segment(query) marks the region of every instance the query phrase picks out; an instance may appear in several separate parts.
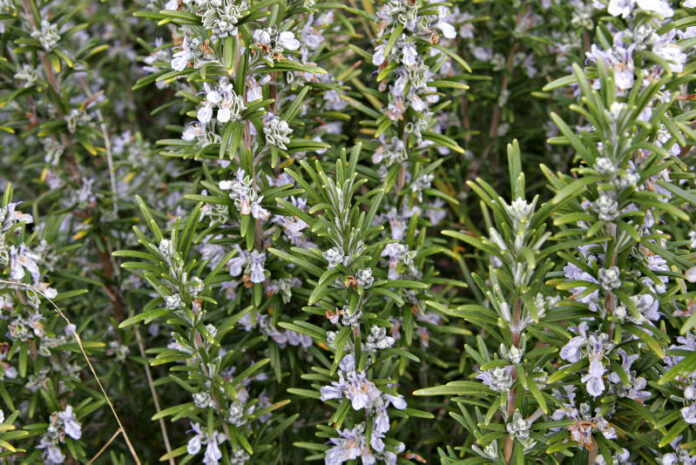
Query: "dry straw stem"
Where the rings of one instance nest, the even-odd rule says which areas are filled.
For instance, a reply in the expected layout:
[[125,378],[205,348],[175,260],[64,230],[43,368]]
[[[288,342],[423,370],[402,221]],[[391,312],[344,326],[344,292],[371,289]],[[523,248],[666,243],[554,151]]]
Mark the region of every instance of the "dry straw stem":
[[[114,218],[118,218],[118,195],[116,189],[115,172],[113,162],[111,146],[107,128],[101,110],[97,109],[96,113],[100,123],[100,127],[104,141],[107,158],[110,180]],[[155,388],[149,365],[145,362],[144,367],[148,384],[157,414],[161,412],[161,408],[158,395]],[[164,419],[160,417],[159,422],[167,455],[172,451],[167,429]],[[144,344],[139,330],[136,328],[135,333],[139,351],[141,356],[146,359]],[[114,261],[113,254],[109,250],[109,256],[111,264],[111,268],[118,276],[119,272],[119,268]],[[84,92],[92,99],[97,95],[92,95],[87,85],[82,80],[81,85]],[[176,465],[175,459],[169,458],[169,465]],[[105,238],[104,243],[109,247],[109,242]],[[116,305],[115,299],[119,296],[114,295],[114,304]]]
[[102,447],[97,453],[86,465],[90,465],[94,463],[98,457],[102,455],[102,454],[108,447],[116,438],[122,431],[120,427],[112,436]]
[[[85,351],[80,336],[74,329],[72,333],[88,366],[102,393],[119,427],[118,432],[122,433],[127,446],[132,457],[137,465],[141,464],[137,454],[114,407]],[[4,280],[0,280],[0,284],[5,284],[11,287],[20,287],[34,291],[48,301],[55,309],[59,316],[69,325],[73,325],[53,300],[45,295],[42,291],[31,285],[20,282]],[[107,445],[114,439],[112,438]]]

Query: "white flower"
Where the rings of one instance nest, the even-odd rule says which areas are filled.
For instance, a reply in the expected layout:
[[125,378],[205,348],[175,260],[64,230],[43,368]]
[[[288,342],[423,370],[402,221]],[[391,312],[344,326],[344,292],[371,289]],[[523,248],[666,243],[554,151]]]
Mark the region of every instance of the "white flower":
[[[329,439],[333,447],[326,451],[325,456],[325,465],[341,465],[343,462],[352,460],[361,456],[363,450],[370,451],[366,447],[366,438],[362,435],[363,429],[359,426],[352,429],[346,429],[342,431],[338,431],[340,437]],[[363,464],[366,464],[363,457]]]
[[696,424],[696,404],[692,404],[692,405],[682,408],[681,410],[682,418],[683,416],[685,422],[689,424]]
[[487,62],[491,60],[493,56],[493,53],[491,49],[482,47],[478,46],[480,47],[475,47],[472,52],[474,56],[477,60]]
[[669,67],[672,72],[679,73],[683,71],[687,59],[687,55],[683,53],[681,47],[674,43],[669,43],[665,44],[657,44],[652,51],[670,63]]
[[38,284],[40,280],[40,271],[36,262],[34,261],[39,259],[39,257],[28,249],[25,244],[21,244],[18,250],[14,245],[10,246],[10,275],[11,279],[18,281],[22,279],[25,275],[25,270],[31,274],[34,283]]
[[252,180],[243,169],[239,169],[236,174],[236,179],[223,181],[219,182],[219,188],[223,190],[230,190],[229,197],[234,200],[235,206],[238,208],[241,215],[249,215],[252,211],[252,205],[254,202],[258,203],[262,198],[257,198],[257,194],[252,185]]
[[601,358],[597,357],[591,357],[589,371],[586,375],[581,378],[581,382],[586,383],[587,392],[594,397],[601,395],[605,391],[605,386],[602,378],[606,370],[601,361]]
[[576,363],[582,358],[582,354],[581,349],[586,345],[587,341],[586,337],[582,336],[576,336],[569,341],[561,350],[560,355],[562,359],[566,360],[571,363]]
[[242,250],[239,246],[235,244],[235,248],[236,248],[238,252],[238,256],[234,257],[228,262],[230,267],[230,274],[233,276],[239,276],[242,272],[242,267],[247,263],[249,252]]
[[411,43],[407,43],[409,44],[404,45],[402,52],[402,62],[405,66],[410,67],[414,67],[417,62],[418,54],[415,45]]
[[674,12],[667,1],[663,0],[636,0],[636,3],[639,8],[643,10],[655,13],[659,16],[663,18],[668,18],[673,16]]
[[621,16],[625,18],[629,17],[634,6],[635,0],[610,0],[607,11],[613,16]]
[[213,432],[213,438],[209,439],[203,460],[204,465],[218,465],[219,461],[222,457],[222,453],[218,445],[224,441],[224,435],[218,432]]
[[64,455],[56,443],[51,439],[43,435],[37,448],[44,450],[45,465],[58,465],[64,463],[65,459]]
[[246,108],[242,96],[237,95],[232,89],[232,85],[228,84],[225,88],[223,94],[223,98],[219,105],[219,109],[217,115],[217,120],[222,123],[232,120],[232,121],[236,121],[241,118],[241,114]]
[[296,50],[300,47],[300,43],[295,37],[293,33],[289,31],[284,31],[279,34],[277,41],[280,46],[287,50]]
[[691,230],[688,235],[690,240],[689,246],[692,250],[696,250],[696,230]]
[[200,108],[197,113],[197,117],[199,121],[203,124],[207,124],[212,118],[213,111],[212,109],[212,105],[206,104]]
[[241,118],[241,114],[246,108],[243,97],[238,95],[234,92],[234,88],[227,77],[223,77],[216,88],[211,88],[206,82],[204,85],[206,97],[202,107],[198,111],[197,116],[200,122],[204,125],[211,121],[213,113],[213,109],[217,107],[217,121],[221,123],[225,123],[231,120],[236,121]]
[[203,125],[199,122],[195,122],[188,125],[182,134],[182,140],[191,141],[197,138],[205,135],[205,130]]
[[228,410],[228,414],[227,421],[232,424],[236,426],[240,426],[244,425],[247,421],[243,418],[245,413],[244,406],[245,405],[238,401],[231,404]]
[[375,46],[375,51],[373,54],[372,60],[372,64],[376,66],[380,66],[385,62],[386,58],[384,54],[384,49],[385,51],[386,46],[385,44],[381,44],[376,47]]
[[696,282],[696,267],[690,267],[685,273],[685,278],[688,282],[692,283]]
[[250,253],[249,257],[250,269],[250,282],[258,284],[263,283],[265,280],[264,266],[266,258],[265,253],[254,250]]
[[377,350],[383,350],[388,348],[392,346],[395,341],[393,337],[387,336],[386,332],[386,328],[373,325],[368,336],[367,341],[365,345],[367,352],[375,354]]
[[192,431],[195,432],[195,436],[188,441],[187,448],[187,453],[190,455],[195,455],[199,453],[203,445],[207,445],[204,455],[203,461],[204,465],[217,465],[222,457],[222,454],[218,445],[225,441],[225,436],[217,431],[213,431],[212,435],[203,432],[200,425],[196,423],[192,423]]
[[254,78],[247,78],[247,102],[251,102],[263,99],[263,90],[262,86],[270,81],[270,75],[265,75],[261,80],[257,82]]
[[515,224],[527,219],[532,211],[532,206],[524,199],[520,197],[513,201],[507,209],[512,219]]
[[63,426],[66,434],[72,438],[76,440],[80,439],[82,434],[81,430],[81,426],[76,417],[71,406],[68,405],[63,412],[58,412],[58,416],[63,422]]
[[187,453],[190,455],[195,455],[200,451],[201,447],[201,435],[196,435],[189,440],[187,446]]
[[182,49],[182,50],[175,52],[172,59],[170,64],[173,70],[177,71],[181,71],[185,69],[191,61],[193,57],[188,50]]
[[256,201],[252,202],[251,207],[251,215],[256,219],[260,219],[267,220],[270,216],[270,212],[266,209],[262,207],[260,204],[264,196],[260,196]]
[[435,26],[442,31],[444,37],[448,39],[453,39],[457,36],[456,30],[450,22],[449,11],[447,7],[441,6],[438,9],[438,21]]
[[218,104],[222,101],[222,97],[220,93],[217,89],[213,89],[209,87],[208,83],[204,83],[204,87],[206,91],[206,101],[213,105],[217,105]]
[[271,36],[269,31],[265,29],[256,29],[253,34],[254,41],[258,44],[263,45],[270,45],[271,41]]

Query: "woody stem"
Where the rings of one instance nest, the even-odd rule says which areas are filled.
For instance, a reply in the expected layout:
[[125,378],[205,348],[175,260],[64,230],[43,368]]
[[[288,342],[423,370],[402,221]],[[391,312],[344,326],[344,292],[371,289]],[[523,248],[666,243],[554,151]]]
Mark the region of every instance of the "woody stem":
[[[513,346],[518,349],[519,347],[521,333],[520,326],[522,303],[521,297],[517,297],[515,301],[513,312],[512,333],[511,332]],[[507,404],[506,416],[508,419],[512,417],[514,413],[516,400],[516,386],[513,386],[508,392],[506,405]],[[504,447],[504,456],[506,465],[510,463],[514,443],[512,435],[508,434],[505,440]],[[517,379],[517,372],[514,367],[511,374],[514,381]]]

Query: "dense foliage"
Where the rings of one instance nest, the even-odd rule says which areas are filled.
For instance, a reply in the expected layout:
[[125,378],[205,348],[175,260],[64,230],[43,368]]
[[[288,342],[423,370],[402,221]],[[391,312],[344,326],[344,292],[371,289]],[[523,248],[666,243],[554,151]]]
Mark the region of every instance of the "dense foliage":
[[0,461],[9,464],[114,463],[292,464],[314,461],[327,464],[631,464],[696,465],[696,127],[695,91],[696,1],[640,0],[348,0],[342,3],[319,0],[0,0],[0,285]]

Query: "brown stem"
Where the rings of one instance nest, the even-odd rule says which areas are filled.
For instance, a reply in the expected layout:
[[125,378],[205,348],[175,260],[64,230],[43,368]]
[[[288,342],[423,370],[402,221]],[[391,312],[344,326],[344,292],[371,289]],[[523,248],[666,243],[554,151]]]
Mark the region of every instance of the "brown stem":
[[[406,174],[406,162],[404,161],[401,166],[398,176],[397,184],[395,188],[395,191],[397,195],[400,193],[404,186]],[[408,151],[408,135],[406,132],[405,127],[402,136],[402,141],[404,145],[404,149]]]
[[[46,77],[47,81],[57,95],[61,94],[60,89],[60,85],[54,73],[49,60],[45,52],[41,51],[39,55]],[[74,157],[69,153],[65,153],[64,158],[67,164],[66,169],[70,177],[78,186],[82,186],[82,178],[80,170]],[[31,26],[35,30],[39,29],[33,14],[31,0],[23,0],[24,11]],[[70,140],[64,132],[60,134],[61,144],[67,148],[70,146]],[[64,114],[59,105],[54,108],[60,119],[64,119]]]
[[[497,103],[493,111],[491,125],[489,131],[489,141],[482,154],[473,161],[468,175],[466,180],[472,180],[476,178],[479,169],[482,163],[487,157],[491,151],[496,137],[500,121],[502,108]],[[514,68],[514,56],[520,44],[515,43],[510,50],[507,57],[506,68],[501,84],[499,95],[502,96],[507,90],[510,78],[513,74]],[[516,17],[515,30],[519,25],[523,14],[523,10],[519,10]],[[495,172],[498,166],[498,157],[496,152],[493,160],[492,167]],[[524,13],[526,15],[530,8],[528,5]],[[466,184],[465,190],[471,189]]]
[[403,188],[405,181],[406,169],[406,165],[407,164],[403,163],[398,174],[398,178],[397,183],[395,190],[396,194],[399,194]]
[[[114,307],[114,315],[118,321],[124,320],[124,305],[121,298],[119,290],[114,287],[111,282],[115,275],[113,263],[110,256],[106,250],[100,250],[98,253],[98,258],[101,265],[103,274],[107,280],[104,284],[104,289],[112,302]],[[51,66],[47,56],[44,52],[38,52],[46,75],[46,80],[53,89],[56,94],[60,95],[60,84]],[[75,159],[71,154],[67,153],[63,156],[66,162],[66,170],[70,178],[78,186],[82,186],[82,176],[80,168]],[[30,24],[33,29],[39,29],[33,14],[31,0],[23,0],[24,11]],[[67,148],[72,144],[67,134],[64,131],[60,136],[62,145]],[[59,105],[54,108],[60,118],[64,120],[64,114]],[[102,235],[102,240],[108,245],[108,239]]]
[[[218,415],[222,416],[222,410],[220,401],[218,399],[217,393],[215,389],[211,389],[211,396],[215,404],[215,410]],[[198,349],[202,349],[203,345],[203,341],[200,333],[196,330],[194,337],[195,347]],[[229,428],[226,422],[222,421],[222,426],[226,436],[230,444],[234,444]],[[206,375],[210,377],[210,373],[207,373],[207,369],[204,368]]]
[[587,447],[588,449],[588,460],[587,464],[589,465],[593,465],[595,464],[595,460],[598,454],[598,448],[597,444],[593,438],[592,437],[591,442]]
[[[113,286],[112,282],[115,276],[114,269],[110,254],[109,254],[106,249],[98,251],[98,256],[102,271],[103,274],[106,279],[104,282],[104,289],[113,305],[114,316],[119,323],[124,320],[124,304],[119,290]],[[104,236],[103,240],[107,240]]]
[[[522,306],[522,301],[520,297],[516,298],[513,311],[512,332],[512,342],[514,347],[519,348],[520,338],[521,336],[520,325]],[[506,403],[507,405],[506,415],[508,419],[512,417],[514,413],[516,400],[516,386],[509,390]],[[508,434],[505,440],[504,447],[504,456],[506,465],[510,463],[514,443],[512,435]],[[512,370],[512,376],[513,380],[516,380],[518,376],[515,367]]]
[[[611,256],[609,258],[609,267],[615,266],[616,258],[616,223],[607,223],[607,232],[609,236],[613,241],[613,247]],[[613,315],[615,311],[616,303],[616,297],[612,292],[608,291],[606,295],[606,307],[608,315]],[[609,326],[609,335],[610,339],[613,339],[615,326],[615,322],[611,322]]]
[[[254,238],[254,247],[258,252],[263,252],[264,248],[263,229],[263,225],[260,219],[255,219]],[[246,152],[252,152],[250,128],[249,129],[250,122],[244,122],[243,135],[243,150]],[[258,189],[256,179],[256,161],[252,158],[251,175],[252,183],[252,187],[255,192]],[[276,98],[276,90],[272,79],[269,90],[269,94],[270,98]],[[271,111],[275,111],[275,100],[271,105]],[[245,105],[246,103],[246,93],[244,97]]]

